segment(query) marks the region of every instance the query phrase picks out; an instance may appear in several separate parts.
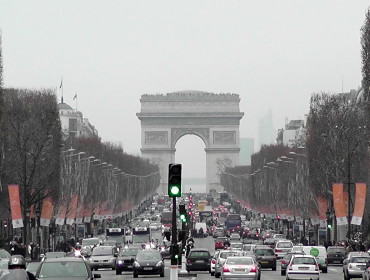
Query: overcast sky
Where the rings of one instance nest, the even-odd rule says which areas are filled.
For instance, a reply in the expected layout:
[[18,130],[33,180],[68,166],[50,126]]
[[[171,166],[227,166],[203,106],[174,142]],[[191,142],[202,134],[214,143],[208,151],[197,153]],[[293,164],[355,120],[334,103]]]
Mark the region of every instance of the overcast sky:
[[[190,89],[219,93],[235,93],[241,96],[240,110],[246,113],[240,125],[241,137],[254,137],[258,142],[258,120],[271,109],[275,128],[284,127],[285,118],[292,119],[302,118],[308,112],[310,95],[317,91],[338,92],[345,91],[359,87],[361,80],[361,62],[360,29],[363,24],[366,10],[370,5],[369,0],[309,0],[305,1],[291,0],[242,0],[238,1],[198,0],[175,1],[171,0],[95,1],[66,0],[60,1],[26,1],[0,0],[0,26],[3,38],[4,81],[6,87],[35,88],[58,88],[63,76],[65,102],[75,107],[74,95],[78,93],[78,107],[97,129],[103,140],[121,143],[125,151],[140,155],[140,123],[136,116],[140,109],[140,94],[164,93]],[[176,160],[187,165],[183,169],[186,177],[204,177],[205,169],[204,143],[194,136],[186,136],[178,142]]]

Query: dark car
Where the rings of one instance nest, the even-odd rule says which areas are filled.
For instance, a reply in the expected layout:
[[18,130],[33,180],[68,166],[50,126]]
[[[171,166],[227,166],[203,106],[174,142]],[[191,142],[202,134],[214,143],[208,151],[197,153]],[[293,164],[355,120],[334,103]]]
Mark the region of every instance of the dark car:
[[266,245],[257,245],[253,250],[253,251],[256,256],[256,258],[262,269],[263,268],[270,268],[274,271],[276,271],[276,257],[273,249],[270,247]]
[[186,260],[186,269],[188,272],[193,271],[207,271],[211,274],[211,266],[210,268],[211,262],[211,255],[208,249],[202,248],[195,248],[190,251],[190,252]]
[[297,255],[304,255],[306,254],[302,251],[290,251],[292,252],[288,252],[283,258],[281,262],[281,275],[284,276],[286,275],[286,271],[287,267],[289,264],[292,257],[292,256]]
[[266,238],[264,241],[264,245],[267,245],[273,249],[275,247],[276,241],[275,239],[271,238]]
[[130,248],[126,249],[121,249],[118,255],[116,262],[116,275],[121,274],[123,270],[124,271],[131,271],[133,270],[133,266],[137,253],[139,250],[139,248]]
[[139,250],[137,253],[134,263],[133,272],[133,277],[136,278],[140,275],[151,275],[158,274],[161,276],[159,277],[164,277],[164,262],[161,255],[159,251],[155,250]]
[[97,278],[101,278],[101,274],[93,274],[88,264],[84,260],[83,258],[65,257],[67,258],[52,258],[46,259],[40,263],[40,265],[35,275],[37,279],[41,279],[46,280],[50,279],[77,280],[91,280]]
[[343,264],[344,258],[345,260],[346,251],[344,247],[338,246],[329,246],[327,249],[327,263],[330,264]]

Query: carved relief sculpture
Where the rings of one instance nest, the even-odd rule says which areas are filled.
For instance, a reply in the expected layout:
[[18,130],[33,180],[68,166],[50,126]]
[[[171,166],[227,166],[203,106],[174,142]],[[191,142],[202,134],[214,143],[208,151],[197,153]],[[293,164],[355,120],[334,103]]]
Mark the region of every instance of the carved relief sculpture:
[[168,142],[168,135],[167,131],[146,131],[145,134],[145,143],[150,144],[167,144]]
[[216,144],[235,144],[236,142],[236,135],[235,131],[214,131],[213,136],[213,143]]

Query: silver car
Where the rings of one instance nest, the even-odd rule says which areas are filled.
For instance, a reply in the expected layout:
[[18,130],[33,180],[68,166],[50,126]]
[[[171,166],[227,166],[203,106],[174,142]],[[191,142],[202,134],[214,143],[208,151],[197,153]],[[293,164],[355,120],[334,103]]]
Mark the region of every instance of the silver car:
[[256,280],[260,279],[260,265],[256,262],[254,258],[246,256],[238,256],[232,257],[232,256],[227,258],[227,259],[223,265],[221,275],[221,280],[242,279],[252,279]]
[[111,246],[99,246],[95,248],[94,249],[89,259],[89,263],[92,270],[97,270],[100,268],[110,268],[115,271],[116,264],[116,260],[117,254],[115,248]]
[[215,271],[215,275],[214,273],[215,278],[219,278],[221,275],[222,267],[227,258],[231,256],[235,256],[236,252],[235,251],[225,250],[221,250],[216,260]]
[[348,279],[358,277],[356,278],[362,277],[363,273],[366,269],[368,261],[369,262],[370,262],[370,258],[367,254],[363,256],[359,255],[355,256],[345,259],[343,263],[343,267],[344,279]]

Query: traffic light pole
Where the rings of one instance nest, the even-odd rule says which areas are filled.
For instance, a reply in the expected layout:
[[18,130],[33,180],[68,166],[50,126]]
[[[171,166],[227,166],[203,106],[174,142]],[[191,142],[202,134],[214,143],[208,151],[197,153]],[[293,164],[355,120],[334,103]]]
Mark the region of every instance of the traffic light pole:
[[177,226],[176,207],[176,197],[173,197],[172,214],[172,244],[171,257],[170,276],[170,280],[177,280],[178,278],[178,264],[177,260],[176,255],[178,256],[177,232]]

